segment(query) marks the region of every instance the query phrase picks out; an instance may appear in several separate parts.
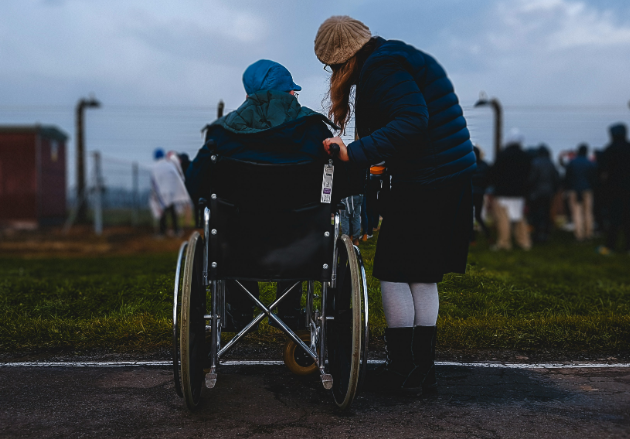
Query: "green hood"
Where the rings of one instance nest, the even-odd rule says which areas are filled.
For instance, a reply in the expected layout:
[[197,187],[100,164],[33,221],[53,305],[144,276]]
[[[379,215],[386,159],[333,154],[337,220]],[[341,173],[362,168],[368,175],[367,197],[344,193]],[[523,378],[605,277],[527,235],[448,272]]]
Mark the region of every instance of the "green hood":
[[215,121],[210,125],[219,125],[227,130],[238,134],[255,133],[271,129],[291,121],[308,116],[317,116],[334,128],[338,128],[324,116],[306,107],[301,106],[295,97],[289,93],[272,90],[264,90],[249,96],[245,102],[236,110]]

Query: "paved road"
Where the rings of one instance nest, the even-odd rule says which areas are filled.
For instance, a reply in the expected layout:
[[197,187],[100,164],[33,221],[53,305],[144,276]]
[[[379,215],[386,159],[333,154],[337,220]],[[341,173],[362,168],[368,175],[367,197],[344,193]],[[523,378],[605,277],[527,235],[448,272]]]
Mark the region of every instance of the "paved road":
[[0,368],[0,437],[320,437],[324,438],[369,437],[485,438],[630,438],[630,369],[580,369],[518,370],[453,366],[442,366],[438,369],[440,388],[438,395],[420,397],[387,395],[363,392],[348,413],[338,413],[329,394],[321,388],[317,377],[295,377],[282,366],[243,366],[224,369],[214,390],[207,392],[207,399],[197,412],[191,414],[184,409],[182,400],[174,393],[170,370],[153,368]]

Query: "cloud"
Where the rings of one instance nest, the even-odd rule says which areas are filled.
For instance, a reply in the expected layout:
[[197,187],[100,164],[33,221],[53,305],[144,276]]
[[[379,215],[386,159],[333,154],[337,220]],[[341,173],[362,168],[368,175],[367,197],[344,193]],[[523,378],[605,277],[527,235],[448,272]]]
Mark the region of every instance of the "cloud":
[[[392,0],[386,5],[376,0],[323,0],[316,2],[288,0],[160,0],[0,0],[0,100],[3,105],[65,104],[68,109],[67,121],[55,122],[72,133],[72,108],[78,98],[92,92],[103,102],[102,110],[91,112],[93,146],[132,157],[138,151],[150,151],[156,138],[186,139],[193,134],[196,146],[199,126],[215,115],[213,108],[199,121],[188,122],[189,117],[141,115],[151,122],[151,135],[122,128],[114,119],[126,119],[111,107],[140,105],[213,106],[222,98],[231,110],[245,98],[240,78],[245,67],[260,57],[284,63],[304,90],[299,101],[317,110],[326,91],[328,78],[313,52],[313,40],[319,24],[331,15],[347,14],[365,22],[373,32],[388,39],[400,39],[434,55],[449,74],[464,105],[470,107],[481,89],[501,99],[506,108],[506,130],[511,124],[510,105],[620,103],[623,111],[627,112],[627,73],[630,69],[630,6],[627,0],[447,0],[436,2]],[[490,128],[480,125],[490,120],[487,108],[466,114],[478,134],[491,133]],[[35,117],[24,112],[24,118],[7,122],[54,122],[53,113]],[[563,118],[543,120],[547,124],[561,124],[570,118]],[[129,126],[142,124],[142,120],[129,118]],[[513,124],[527,130],[522,120]],[[120,141],[109,141],[115,131]],[[562,128],[564,132],[573,133],[574,129]],[[550,139],[546,131],[540,137]]]
[[[222,91],[242,95],[239,82],[234,80],[267,42],[269,35],[269,24],[253,10],[225,2],[211,1],[163,2],[159,5],[147,0],[129,2],[120,0],[104,2],[62,1],[9,2],[0,7],[0,57],[4,62],[0,66],[0,78],[5,86],[0,89],[0,98],[6,101],[45,100],[63,101],[91,91],[104,98],[119,102],[169,103],[218,101]],[[30,31],[23,31],[26,22]]]
[[501,97],[506,103],[525,104],[543,103],[552,104],[570,104],[617,103],[620,98],[620,91],[627,90],[627,76],[623,72],[630,71],[630,23],[621,19],[621,7],[614,11],[599,8],[585,1],[567,0],[499,0],[476,16],[477,28],[463,32],[451,26],[445,39],[452,50],[446,58],[455,68],[448,69],[465,102],[467,96],[474,99],[480,89]]
[[497,7],[498,21],[504,25],[504,29],[511,29],[510,35],[491,33],[490,40],[498,49],[509,50],[518,44],[519,48],[524,43],[539,50],[553,51],[584,47],[609,47],[630,44],[630,25],[625,25],[616,21],[615,14],[610,10],[599,10],[582,1],[558,0],[519,0],[499,3]]

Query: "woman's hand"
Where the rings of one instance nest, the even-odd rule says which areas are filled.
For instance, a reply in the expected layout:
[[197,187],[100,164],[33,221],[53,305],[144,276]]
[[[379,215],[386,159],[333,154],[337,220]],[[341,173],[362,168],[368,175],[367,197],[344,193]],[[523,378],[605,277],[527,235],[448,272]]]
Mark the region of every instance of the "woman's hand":
[[323,141],[324,148],[329,155],[331,154],[330,149],[330,144],[337,144],[339,147],[339,156],[338,154],[339,159],[345,162],[349,161],[349,158],[347,148],[343,141],[340,137],[334,137],[332,138],[328,138]]

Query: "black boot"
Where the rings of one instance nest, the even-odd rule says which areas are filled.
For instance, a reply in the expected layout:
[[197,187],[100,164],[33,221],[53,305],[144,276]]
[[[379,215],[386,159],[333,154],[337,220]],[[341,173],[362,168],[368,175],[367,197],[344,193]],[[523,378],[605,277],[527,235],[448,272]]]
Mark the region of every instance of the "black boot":
[[411,348],[414,328],[409,327],[405,328],[385,328],[385,334],[386,350],[387,358],[385,364],[369,375],[367,386],[369,390],[394,391],[405,389],[409,389],[409,387],[404,385],[407,380],[410,373],[414,370],[413,357]]
[[437,383],[435,373],[435,366],[434,362],[435,356],[436,334],[436,326],[417,326],[413,328],[412,351],[414,368],[403,386],[413,388],[422,387],[423,392],[430,392],[437,390]]

